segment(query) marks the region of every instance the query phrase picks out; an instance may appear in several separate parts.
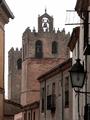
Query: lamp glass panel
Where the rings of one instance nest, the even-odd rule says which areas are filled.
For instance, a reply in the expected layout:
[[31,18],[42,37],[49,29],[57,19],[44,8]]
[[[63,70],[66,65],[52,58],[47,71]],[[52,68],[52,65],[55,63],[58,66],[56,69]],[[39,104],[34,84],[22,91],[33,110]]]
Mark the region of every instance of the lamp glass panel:
[[75,87],[82,87],[84,82],[84,73],[78,73],[72,72],[71,75],[72,73],[71,78],[72,82],[71,80],[72,83],[72,86]]

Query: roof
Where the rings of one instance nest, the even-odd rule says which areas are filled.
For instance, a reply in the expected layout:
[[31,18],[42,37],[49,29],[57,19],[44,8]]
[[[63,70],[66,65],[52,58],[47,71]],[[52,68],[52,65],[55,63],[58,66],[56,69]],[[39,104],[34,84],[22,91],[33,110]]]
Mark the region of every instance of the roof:
[[42,80],[46,80],[46,79],[51,77],[57,74],[61,71],[63,71],[71,67],[72,65],[72,58],[69,58],[69,59],[58,65],[45,73],[37,78],[37,81],[38,79],[41,83]]
[[89,4],[89,0],[77,0],[76,4],[75,9],[80,17],[82,17],[82,11],[85,15],[85,11],[87,11]]
[[79,40],[80,28],[81,27],[77,27],[73,28],[73,31],[69,41],[68,46],[69,47],[72,52],[76,44],[77,40]]
[[17,113],[21,111],[22,107],[21,105],[17,103],[10,100],[5,100],[4,103],[4,115],[7,116],[12,116]]
[[39,16],[39,18],[48,17],[48,18],[53,20],[53,17],[48,14],[47,15],[47,10],[45,10],[45,13],[43,15]]
[[11,104],[18,107],[22,107],[22,105],[13,101],[6,99],[5,98],[5,103]]
[[24,106],[23,107],[22,111],[33,109],[39,108],[39,101],[36,101],[30,104],[28,104]]
[[9,18],[15,19],[14,18],[14,16],[9,7],[5,1],[6,0],[1,0],[0,4],[0,8],[1,6],[4,12],[5,10],[5,12]]

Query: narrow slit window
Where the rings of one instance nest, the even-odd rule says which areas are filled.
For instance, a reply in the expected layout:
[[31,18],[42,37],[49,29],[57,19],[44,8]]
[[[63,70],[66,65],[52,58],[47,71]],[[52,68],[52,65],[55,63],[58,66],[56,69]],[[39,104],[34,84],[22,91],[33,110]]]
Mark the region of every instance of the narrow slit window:
[[17,68],[19,71],[22,67],[22,59],[21,58],[17,60]]
[[36,40],[35,51],[35,57],[38,58],[42,58],[43,56],[43,48],[42,43],[39,39],[37,42]]
[[52,44],[52,54],[57,54],[58,50],[58,45],[56,41],[53,41]]

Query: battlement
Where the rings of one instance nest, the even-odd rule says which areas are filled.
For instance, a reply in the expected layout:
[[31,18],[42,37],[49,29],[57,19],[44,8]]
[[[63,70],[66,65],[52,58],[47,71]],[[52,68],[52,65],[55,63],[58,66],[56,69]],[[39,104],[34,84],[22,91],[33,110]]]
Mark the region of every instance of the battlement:
[[64,28],[61,30],[58,28],[56,31],[53,24],[54,19],[52,15],[51,17],[48,13],[47,15],[47,11],[45,9],[45,13],[42,15],[38,15],[38,29],[37,31],[35,27],[34,26],[32,30],[31,31],[30,27],[27,27],[23,33],[22,37],[24,41],[26,39],[27,40],[31,35],[31,37],[35,37],[39,35],[39,36],[42,35],[40,36],[45,35],[52,35],[50,36],[54,35],[58,35],[58,34],[62,35],[66,35],[66,33]]
[[22,53],[22,48],[19,49],[19,48],[14,49],[13,46],[8,52],[8,54],[12,54],[16,53],[19,54],[17,53]]
[[36,37],[36,36],[41,34],[42,35],[56,35],[60,34],[62,36],[63,35],[67,36],[67,34],[70,38],[70,34],[69,31],[66,35],[66,32],[64,28],[61,30],[59,28],[56,30],[55,31],[55,27],[52,32],[46,31],[44,32],[43,30],[42,32],[36,31],[35,26],[32,31],[30,28],[31,27],[27,27],[23,33],[22,37],[24,41],[26,37],[27,38],[30,36]]

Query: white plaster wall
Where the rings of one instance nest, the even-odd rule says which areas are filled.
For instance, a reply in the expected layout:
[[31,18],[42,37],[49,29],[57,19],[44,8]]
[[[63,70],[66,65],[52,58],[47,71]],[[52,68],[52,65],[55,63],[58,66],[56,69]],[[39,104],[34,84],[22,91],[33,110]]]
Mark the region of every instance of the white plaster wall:
[[[56,98],[56,107],[55,114],[51,114],[51,110],[47,110],[47,105],[46,106],[46,116],[44,111],[44,113],[41,113],[41,98],[40,101],[40,120],[62,120],[62,114],[63,116],[63,120],[72,120],[72,90],[71,85],[69,80],[69,96],[70,94],[69,99],[69,108],[65,108],[65,102],[64,104],[65,100],[65,85],[64,87],[66,78],[67,77],[69,76],[69,69],[66,70],[65,70],[63,74],[63,79],[62,77],[62,73],[58,73],[58,74],[53,76],[50,78],[46,80],[46,97],[47,95],[47,87],[49,84],[49,93],[51,96],[52,92],[52,84],[55,83],[55,86],[56,90],[55,88]],[[42,82],[41,82],[40,86],[42,89],[45,85],[45,81],[44,81]],[[63,86],[63,94],[62,91],[62,84]],[[47,104],[47,102],[47,97],[45,101],[46,101]],[[62,95],[63,97],[63,102],[62,99]],[[62,112],[62,110],[63,111],[63,115]],[[62,109],[63,106],[63,110]]]
[[[81,63],[83,63],[85,60],[85,56],[83,54],[84,52],[83,51],[84,37],[84,29],[83,24],[81,24],[80,27],[80,31],[79,42],[79,58],[81,59]],[[73,89],[73,120],[78,120],[78,96]],[[80,119],[82,120],[84,116],[83,117],[84,113],[84,109],[85,99],[85,95],[84,94],[80,94],[80,100],[79,104],[80,114]],[[74,49],[72,54],[73,64],[75,63],[75,59],[77,59],[78,51],[78,44],[77,46],[78,43],[76,43],[76,45]],[[85,85],[82,90],[80,91],[84,90],[82,91],[85,91],[85,87],[84,89]],[[83,20],[82,20],[79,22],[83,23]]]
[[[90,92],[90,55],[87,55],[87,91]],[[89,16],[89,22],[88,20],[89,25],[88,23],[89,28],[88,39],[90,45],[90,5],[88,8],[89,14],[88,12]],[[88,95],[87,99],[87,103],[90,103],[90,95]]]
[[[47,104],[46,105],[46,109],[45,107],[46,111],[46,116],[44,111],[44,113],[41,112],[41,108],[40,111],[40,120],[61,120],[62,118],[62,93],[61,89],[62,91],[61,86],[61,79],[60,74],[59,74],[55,75],[56,76],[49,78],[51,79],[46,80],[46,97],[45,102],[47,103],[47,87],[49,84],[49,93],[51,96],[52,92],[52,84],[54,81],[55,85],[56,91],[55,89],[56,97],[56,107],[55,114],[53,115],[51,114],[51,110],[47,110]],[[40,88],[43,88],[45,85],[45,81],[43,81],[40,86]],[[40,109],[41,107],[41,98],[40,100]],[[59,79],[60,81],[60,86],[58,86],[59,84]]]

